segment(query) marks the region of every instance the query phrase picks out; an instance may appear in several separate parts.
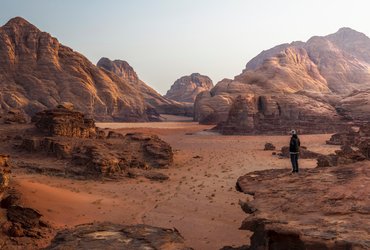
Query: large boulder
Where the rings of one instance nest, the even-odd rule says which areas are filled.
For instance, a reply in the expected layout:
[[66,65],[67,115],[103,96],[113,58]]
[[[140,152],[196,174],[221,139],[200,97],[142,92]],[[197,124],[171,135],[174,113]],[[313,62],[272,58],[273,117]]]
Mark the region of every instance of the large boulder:
[[50,244],[46,249],[49,250],[76,249],[126,249],[130,250],[139,249],[150,249],[167,250],[171,249],[184,250],[188,250],[192,249],[185,245],[183,237],[180,234],[176,229],[168,229],[143,225],[134,225],[128,226],[109,223],[98,223],[94,224],[87,224],[78,226],[73,229],[64,230],[58,233]]

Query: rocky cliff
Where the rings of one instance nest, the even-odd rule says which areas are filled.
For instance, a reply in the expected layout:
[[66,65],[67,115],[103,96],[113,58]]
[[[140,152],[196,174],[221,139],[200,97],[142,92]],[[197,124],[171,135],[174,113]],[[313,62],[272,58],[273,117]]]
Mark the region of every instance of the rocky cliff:
[[59,43],[57,39],[47,33],[40,30],[22,18],[18,17],[12,19],[0,28],[0,109],[6,110],[15,109],[24,110],[28,115],[32,115],[41,110],[54,107],[59,103],[65,101],[73,103],[77,109],[99,120],[130,121],[148,121],[147,106],[141,93],[129,83],[135,76],[130,74],[125,78],[121,78],[92,64],[89,60],[79,53]]
[[138,76],[134,70],[126,61],[118,60],[111,61],[110,59],[106,58],[102,58],[98,61],[97,66],[107,71],[115,74],[119,77],[124,81],[128,81],[134,89],[135,88],[142,95],[147,106],[148,115],[151,120],[155,120],[156,117],[159,118],[157,114],[169,114],[176,115],[193,116],[193,108],[191,104],[175,101],[164,97],[145,83],[140,80]]
[[197,95],[202,92],[210,90],[213,86],[212,80],[207,76],[202,75],[198,73],[194,73],[188,76],[184,76],[175,81],[171,88],[166,93],[165,97],[176,101],[194,103]]
[[369,110],[368,93],[370,86],[370,63],[368,54],[370,53],[370,39],[363,34],[347,28],[342,28],[337,33],[322,37],[313,37],[306,42],[294,42],[290,44],[283,44],[262,52],[248,63],[244,71],[232,80],[225,79],[218,83],[212,90],[201,93],[196,99],[194,119],[202,123],[208,123],[219,124],[218,128],[225,133],[267,132],[265,131],[285,132],[293,128],[309,133],[335,131],[338,125],[348,121],[365,120],[369,118],[366,111]]

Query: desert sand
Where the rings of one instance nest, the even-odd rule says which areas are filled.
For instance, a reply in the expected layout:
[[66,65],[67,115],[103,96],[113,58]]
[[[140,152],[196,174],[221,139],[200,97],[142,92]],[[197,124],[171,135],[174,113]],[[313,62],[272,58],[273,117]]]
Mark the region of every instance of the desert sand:
[[[37,209],[51,225],[58,229],[67,228],[80,224],[98,221],[106,221],[125,224],[145,223],[150,225],[177,229],[185,239],[187,245],[196,249],[218,249],[226,245],[243,245],[249,242],[250,232],[238,230],[245,215],[237,201],[249,199],[246,195],[236,191],[235,186],[238,177],[252,171],[276,168],[290,170],[290,163],[288,159],[281,159],[270,151],[263,151],[265,142],[272,142],[278,150],[289,143],[289,136],[226,136],[204,130],[212,127],[187,121],[159,123],[128,123],[96,124],[103,128],[111,128],[122,133],[137,131],[156,134],[171,145],[175,153],[175,159],[172,167],[159,171],[171,177],[168,181],[156,182],[142,178],[136,179],[125,179],[118,181],[94,181],[78,180],[27,173],[17,170],[13,175],[13,182],[22,194],[24,205]],[[327,154],[332,152],[339,147],[325,144],[330,135],[301,135],[302,145],[313,151]],[[316,166],[316,160],[300,160],[301,168],[312,168]]]

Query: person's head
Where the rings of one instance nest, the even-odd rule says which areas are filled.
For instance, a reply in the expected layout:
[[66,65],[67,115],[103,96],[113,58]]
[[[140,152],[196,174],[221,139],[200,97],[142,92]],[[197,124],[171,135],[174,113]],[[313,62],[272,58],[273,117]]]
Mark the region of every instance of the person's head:
[[293,129],[292,131],[291,129],[290,135],[291,133],[292,137],[297,137],[297,131]]

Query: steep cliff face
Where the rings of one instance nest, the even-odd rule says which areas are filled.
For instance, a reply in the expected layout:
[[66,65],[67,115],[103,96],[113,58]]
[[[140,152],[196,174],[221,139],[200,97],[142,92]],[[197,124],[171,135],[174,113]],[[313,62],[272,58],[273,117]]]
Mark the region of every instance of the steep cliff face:
[[218,123],[218,130],[224,134],[245,134],[249,133],[274,134],[286,134],[293,129],[297,129],[300,134],[309,133],[328,133],[342,129],[340,119],[335,108],[325,102],[307,97],[308,96],[297,94],[291,94],[289,95],[261,95],[255,96],[251,95],[245,96],[238,96],[233,103],[229,111],[226,122]]
[[[245,119],[253,120],[255,128],[262,128],[269,123],[275,124],[275,129],[280,131],[288,128],[283,124],[290,124],[308,132],[310,128],[317,128],[328,119],[334,124],[330,128],[344,121],[369,119],[362,113],[368,109],[368,89],[370,89],[370,67],[368,54],[370,53],[370,39],[363,34],[344,27],[334,34],[323,37],[313,37],[306,42],[294,42],[290,44],[283,44],[262,52],[248,63],[245,70],[232,80],[225,79],[220,82],[211,90],[198,96],[195,103],[195,119],[202,123],[221,123],[219,127],[226,133],[237,133],[250,130],[250,124],[246,126]],[[280,114],[287,112],[292,115],[277,115],[275,111],[275,118],[266,119],[266,114],[261,120],[261,111],[257,108],[262,97],[273,102],[267,102],[266,107],[271,110],[279,103]],[[240,104],[240,99],[235,103],[238,96],[249,100],[242,108]],[[325,132],[322,126],[319,131],[315,129],[310,132]],[[295,123],[298,118],[305,123]],[[240,114],[237,119],[234,114]]]
[[126,61],[118,60],[111,61],[110,59],[106,58],[101,58],[97,64],[98,67],[112,73],[116,75],[124,81],[128,81],[132,87],[136,89],[142,95],[147,106],[147,111],[149,118],[153,120],[153,114],[169,114],[176,115],[193,116],[193,109],[192,104],[178,102],[167,98],[162,96],[156,91],[150,87],[144,82],[140,80],[138,76],[134,70]]
[[212,80],[207,76],[202,75],[198,73],[194,73],[188,76],[184,76],[175,81],[175,82],[167,92],[165,97],[176,101],[194,103],[197,95],[202,92],[210,90],[213,86]]
[[5,110],[14,109],[22,109],[30,116],[41,110],[54,107],[64,101],[73,103],[77,109],[99,120],[134,121],[147,121],[146,105],[141,94],[128,82],[130,75],[125,80],[107,71],[102,70],[94,65],[84,56],[61,44],[49,34],[40,30],[22,18],[16,17],[0,28],[0,108]]

